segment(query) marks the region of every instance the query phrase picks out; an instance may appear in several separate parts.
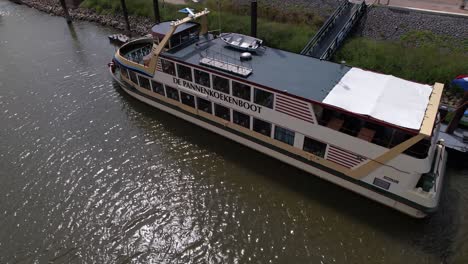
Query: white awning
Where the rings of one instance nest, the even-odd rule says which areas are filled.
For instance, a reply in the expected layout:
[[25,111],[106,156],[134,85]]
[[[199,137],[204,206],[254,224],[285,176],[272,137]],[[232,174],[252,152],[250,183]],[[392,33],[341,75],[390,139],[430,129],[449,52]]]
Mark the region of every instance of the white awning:
[[370,116],[377,119],[403,127],[412,129],[419,130],[422,123],[432,90],[431,86],[408,81],[392,76],[367,71],[357,68],[351,68],[334,87],[323,101],[325,103],[331,105],[356,113]]

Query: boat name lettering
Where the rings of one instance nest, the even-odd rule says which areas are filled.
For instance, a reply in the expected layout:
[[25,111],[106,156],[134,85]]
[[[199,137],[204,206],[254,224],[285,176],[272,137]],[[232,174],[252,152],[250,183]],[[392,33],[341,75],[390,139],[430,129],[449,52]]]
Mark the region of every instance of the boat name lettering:
[[183,80],[174,77],[173,82],[178,85],[207,95],[235,105],[260,114],[262,107],[242,100],[223,93],[219,92],[215,90],[211,89]]

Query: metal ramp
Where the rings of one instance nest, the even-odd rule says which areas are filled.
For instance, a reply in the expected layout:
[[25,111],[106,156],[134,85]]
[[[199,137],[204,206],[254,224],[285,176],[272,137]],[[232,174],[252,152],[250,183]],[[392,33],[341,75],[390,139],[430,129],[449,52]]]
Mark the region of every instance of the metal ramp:
[[366,5],[364,1],[360,3],[356,4],[346,1],[335,10],[335,11],[327,20],[317,33],[307,44],[300,54],[326,60],[329,59],[336,50],[342,43],[352,28],[363,14],[365,13]]

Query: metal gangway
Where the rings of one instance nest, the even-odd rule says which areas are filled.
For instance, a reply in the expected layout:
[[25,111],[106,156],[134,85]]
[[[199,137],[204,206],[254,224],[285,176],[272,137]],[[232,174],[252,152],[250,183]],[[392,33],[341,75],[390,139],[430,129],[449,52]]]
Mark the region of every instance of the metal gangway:
[[366,7],[365,1],[356,4],[346,1],[335,10],[335,11],[327,20],[316,34],[307,44],[300,54],[326,60],[330,58],[336,50],[342,43],[352,28],[363,14],[365,13]]

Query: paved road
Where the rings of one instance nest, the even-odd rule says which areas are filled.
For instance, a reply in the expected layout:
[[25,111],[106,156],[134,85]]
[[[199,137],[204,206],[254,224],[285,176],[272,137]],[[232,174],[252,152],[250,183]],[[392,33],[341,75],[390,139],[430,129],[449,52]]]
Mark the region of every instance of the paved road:
[[[432,10],[438,12],[443,12],[459,14],[468,16],[468,2],[466,5],[465,9],[460,9],[460,7],[462,0],[376,0],[379,4],[385,5],[403,7]],[[367,0],[367,2],[375,2],[371,1]]]

